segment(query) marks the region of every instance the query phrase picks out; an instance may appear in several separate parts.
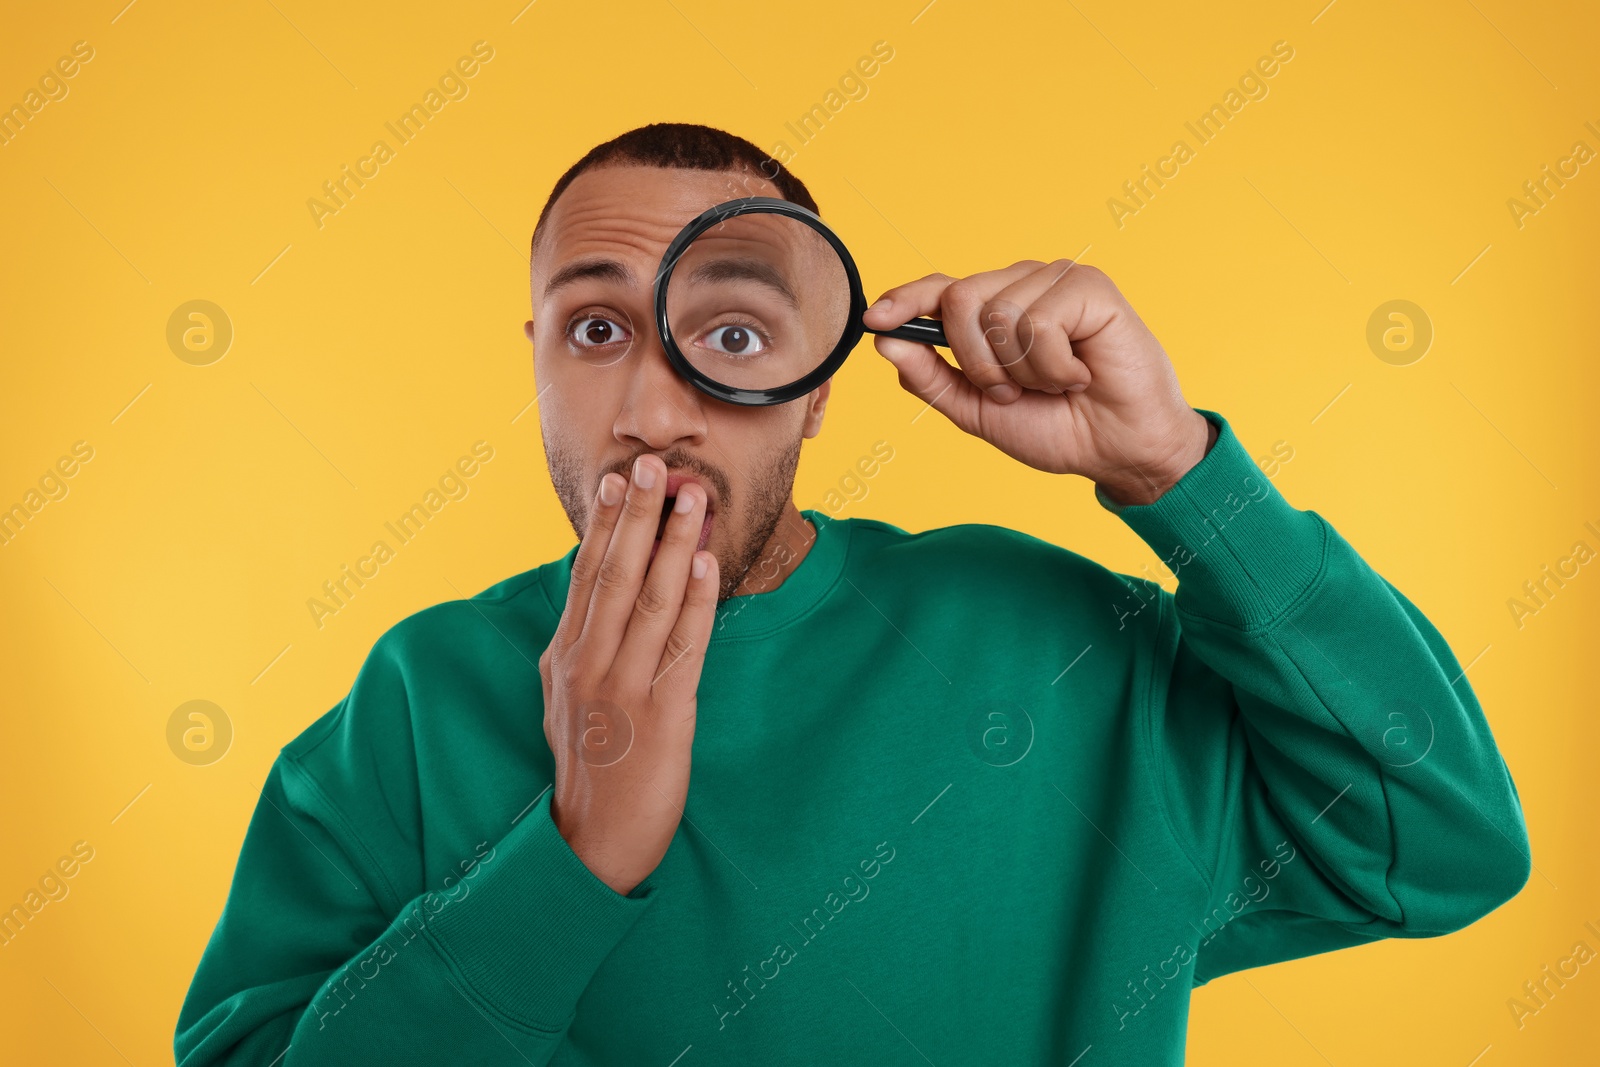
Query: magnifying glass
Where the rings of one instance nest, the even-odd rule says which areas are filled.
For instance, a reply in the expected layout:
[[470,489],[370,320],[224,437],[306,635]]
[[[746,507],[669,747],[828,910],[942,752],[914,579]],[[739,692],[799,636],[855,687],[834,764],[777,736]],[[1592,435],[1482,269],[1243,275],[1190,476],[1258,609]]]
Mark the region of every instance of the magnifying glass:
[[816,214],[790,200],[750,196],[711,207],[683,228],[666,250],[654,283],[656,322],[666,354],[678,372],[700,390],[722,401],[749,406],[777,405],[809,393],[835,373],[867,332],[949,348],[940,320],[918,318],[891,330],[870,330],[862,320],[867,304],[856,264],[840,239]]

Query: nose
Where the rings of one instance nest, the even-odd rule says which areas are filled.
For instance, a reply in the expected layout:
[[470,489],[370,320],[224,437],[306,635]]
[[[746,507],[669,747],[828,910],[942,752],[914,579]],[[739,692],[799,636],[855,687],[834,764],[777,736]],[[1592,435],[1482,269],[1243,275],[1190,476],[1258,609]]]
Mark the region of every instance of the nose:
[[614,367],[615,371],[625,376],[621,405],[614,426],[614,437],[633,451],[648,449],[659,453],[675,446],[704,444],[706,434],[705,402],[710,400],[675,371],[663,348],[654,328],[638,336],[629,354]]

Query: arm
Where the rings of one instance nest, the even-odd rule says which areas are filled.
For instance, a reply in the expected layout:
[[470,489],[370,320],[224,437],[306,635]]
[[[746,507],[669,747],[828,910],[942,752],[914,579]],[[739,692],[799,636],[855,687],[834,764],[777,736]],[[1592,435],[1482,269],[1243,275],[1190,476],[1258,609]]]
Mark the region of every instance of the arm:
[[1260,472],[1220,414],[1201,411],[1220,431],[1213,449],[1152,504],[1123,506],[1096,490],[1101,504],[1125,520],[1179,576],[1175,596],[1146,581],[1144,596],[1157,599],[1155,672],[1146,705],[1150,750],[1174,834],[1210,891],[1206,914],[1192,918],[1200,941],[1196,980],[1380,938],[1434,936],[1464,927],[1517,894],[1529,876],[1528,840],[1516,790],[1471,687],[1441,634],[1410,601],[1371,568],[1319,514],[1292,508]]
[[[548,790],[500,841],[481,845],[440,892],[423,891],[422,881],[389,874],[412,857],[392,858],[418,835],[369,818],[354,827],[346,812],[410,809],[404,798],[415,789],[413,763],[397,757],[410,743],[385,750],[373,735],[406,736],[404,690],[397,666],[379,646],[347,699],[317,726],[318,778],[290,745],[273,764],[247,832],[225,908],[200,963],[179,1017],[174,1048],[179,1067],[214,1065],[426,1064],[524,1058],[536,1067],[550,1061],[572,1019],[579,998],[605,957],[632,927],[652,899],[648,882],[624,897],[596,878],[572,851],[552,820]],[[346,754],[336,765],[321,758],[329,747]],[[368,849],[376,842],[391,854],[386,864]]]
[[[1261,474],[1220,415],[1188,405],[1163,347],[1103,270],[1064,258],[1048,264],[1032,260],[959,279],[936,273],[889,291],[864,314],[878,351],[895,366],[902,386],[962,429],[1036,470],[1089,477],[1103,506],[1123,517],[1180,578],[1175,596],[1149,581],[1126,579],[1135,603],[1155,603],[1134,622],[1157,655],[1141,715],[1147,762],[1175,841],[1228,921],[1203,945],[1197,978],[1387,936],[1429,936],[1467,925],[1519,892],[1532,868],[1520,803],[1475,696],[1440,633],[1317,514],[1292,508]],[[959,367],[952,367],[932,346],[883,335],[918,315],[938,315]],[[1264,876],[1273,892],[1246,909],[1235,902]],[[1206,454],[1197,418],[1217,425],[1217,441]]]
[[[554,758],[554,780],[502,839],[448,870],[443,893],[427,892],[422,813],[450,781],[421,786],[411,719],[430,713],[405,684],[421,662],[454,655],[465,605],[437,607],[413,616],[379,640],[346,700],[279,753],[252,820],[224,912],[205,952],[179,1019],[174,1048],[181,1067],[220,1064],[309,1065],[383,1062],[394,1065],[503,1061],[508,1048],[534,1067],[549,1062],[571,1024],[578,1002],[602,963],[656,896],[650,878],[680,821],[694,733],[694,700],[717,602],[717,559],[695,547],[709,499],[700,485],[682,486],[662,550],[650,557],[668,478],[659,457],[644,457],[637,469],[654,471],[651,483],[606,477],[577,556],[561,626],[539,660],[546,740]],[[594,721],[609,696],[663,726],[641,733],[627,760],[590,759]]]

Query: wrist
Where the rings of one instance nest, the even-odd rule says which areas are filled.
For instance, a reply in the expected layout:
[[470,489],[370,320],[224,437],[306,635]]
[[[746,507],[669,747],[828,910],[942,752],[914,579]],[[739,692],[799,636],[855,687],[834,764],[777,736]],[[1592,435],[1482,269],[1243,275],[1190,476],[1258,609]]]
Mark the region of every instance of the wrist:
[[611,851],[597,847],[591,840],[575,829],[563,830],[558,826],[558,830],[572,852],[594,877],[622,896],[626,896],[643,880],[643,876],[635,876],[628,871],[616,869],[609,861],[612,857]]
[[1136,469],[1131,478],[1115,480],[1100,480],[1095,483],[1100,492],[1119,506],[1141,506],[1153,503],[1166,493],[1209,453],[1220,433],[1217,425],[1194,409],[1190,409],[1195,430],[1185,435],[1184,444],[1167,462],[1151,467]]

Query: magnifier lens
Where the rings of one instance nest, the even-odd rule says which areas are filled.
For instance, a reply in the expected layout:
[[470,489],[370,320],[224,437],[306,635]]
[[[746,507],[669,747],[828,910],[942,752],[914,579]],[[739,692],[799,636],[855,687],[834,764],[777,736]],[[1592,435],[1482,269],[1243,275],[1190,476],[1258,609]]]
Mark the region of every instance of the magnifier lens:
[[828,240],[805,222],[772,213],[746,213],[724,219],[693,240],[676,263],[666,283],[666,310],[672,336],[685,358],[709,380],[731,388],[750,390],[778,389],[801,380],[818,368],[837,347],[848,327],[850,284],[844,264]]

